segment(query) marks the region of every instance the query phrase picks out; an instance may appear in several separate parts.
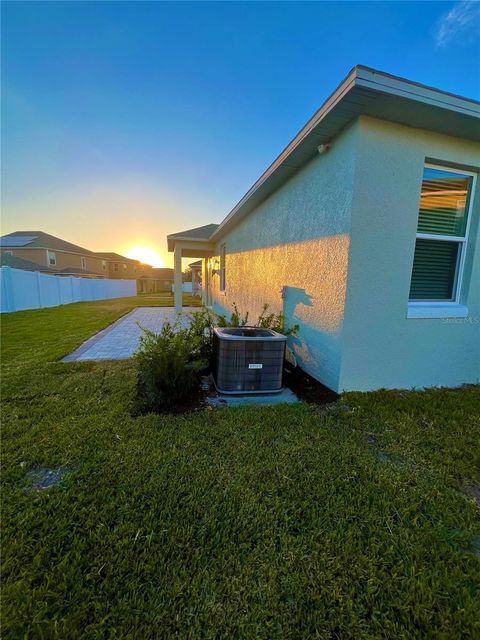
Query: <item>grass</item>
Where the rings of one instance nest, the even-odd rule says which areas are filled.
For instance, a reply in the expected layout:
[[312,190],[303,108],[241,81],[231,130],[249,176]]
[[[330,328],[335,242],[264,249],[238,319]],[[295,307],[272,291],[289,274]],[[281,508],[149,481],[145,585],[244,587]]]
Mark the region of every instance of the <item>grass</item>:
[[[3,528],[3,638],[182,639],[314,639],[413,638],[451,639],[480,637],[480,597],[479,520],[477,504],[461,489],[477,481],[480,461],[480,394],[477,386],[453,390],[349,394],[331,409],[305,405],[201,411],[185,416],[129,416],[135,389],[135,372],[131,362],[61,363],[57,360],[132,307],[170,302],[161,296],[88,303],[2,316],[3,430],[2,514]],[[60,468],[67,472],[56,486],[41,492],[29,487],[28,473],[43,468]]]

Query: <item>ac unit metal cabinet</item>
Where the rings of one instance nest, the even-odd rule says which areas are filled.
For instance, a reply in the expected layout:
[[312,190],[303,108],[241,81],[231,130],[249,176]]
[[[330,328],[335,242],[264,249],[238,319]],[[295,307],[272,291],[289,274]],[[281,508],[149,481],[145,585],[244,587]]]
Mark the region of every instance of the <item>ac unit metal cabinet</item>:
[[286,337],[272,330],[254,327],[240,327],[222,328],[216,327],[214,331],[214,363],[213,372],[216,389],[221,393],[232,394],[274,393],[282,391],[282,376]]

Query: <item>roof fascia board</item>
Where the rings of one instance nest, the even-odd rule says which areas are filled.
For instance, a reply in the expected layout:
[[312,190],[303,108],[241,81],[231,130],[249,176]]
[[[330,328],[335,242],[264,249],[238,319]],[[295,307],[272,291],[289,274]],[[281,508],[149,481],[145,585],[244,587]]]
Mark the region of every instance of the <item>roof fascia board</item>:
[[[294,173],[298,167],[294,166],[290,167],[286,161],[296,150],[301,155],[301,146],[307,137],[313,133],[315,128],[329,115],[335,107],[348,93],[357,88],[407,99],[430,106],[448,110],[459,115],[480,118],[480,105],[477,101],[459,96],[372,69],[367,67],[356,66],[348,75],[301,130],[247,192],[220,224],[210,237],[210,241],[216,242],[229,230],[235,218],[241,220],[241,212],[245,205],[257,195],[257,199],[263,200],[259,190],[272,175],[280,170],[285,169],[284,179],[288,179],[290,173]],[[351,115],[361,115],[361,111]],[[304,154],[307,159],[309,154]],[[253,202],[253,208],[257,205]]]
[[210,239],[208,238],[189,237],[185,236],[172,234],[167,236],[168,241],[169,240],[174,240],[179,242],[183,240],[190,242],[209,243],[210,243]]
[[435,106],[452,110],[467,115],[480,116],[480,104],[475,101],[466,99],[422,85],[391,76],[364,68],[359,68],[357,74],[356,85],[360,87],[418,101]]

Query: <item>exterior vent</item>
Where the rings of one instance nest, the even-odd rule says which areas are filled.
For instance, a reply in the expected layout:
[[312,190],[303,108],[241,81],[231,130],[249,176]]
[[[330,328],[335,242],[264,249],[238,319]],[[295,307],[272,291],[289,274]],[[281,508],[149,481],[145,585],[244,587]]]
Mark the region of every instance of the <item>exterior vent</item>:
[[231,394],[275,393],[282,391],[282,374],[286,337],[272,330],[253,327],[234,327],[230,328],[214,328],[214,369],[213,373],[216,388],[220,393]]

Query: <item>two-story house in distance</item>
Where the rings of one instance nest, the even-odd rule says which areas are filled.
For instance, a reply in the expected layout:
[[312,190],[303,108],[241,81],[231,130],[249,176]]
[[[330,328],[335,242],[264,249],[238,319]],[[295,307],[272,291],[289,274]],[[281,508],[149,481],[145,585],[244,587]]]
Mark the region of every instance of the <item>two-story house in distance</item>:
[[39,266],[45,271],[60,275],[79,275],[85,277],[108,277],[108,260],[83,247],[41,231],[17,231],[0,237],[0,250],[3,256],[10,256],[29,261]]

